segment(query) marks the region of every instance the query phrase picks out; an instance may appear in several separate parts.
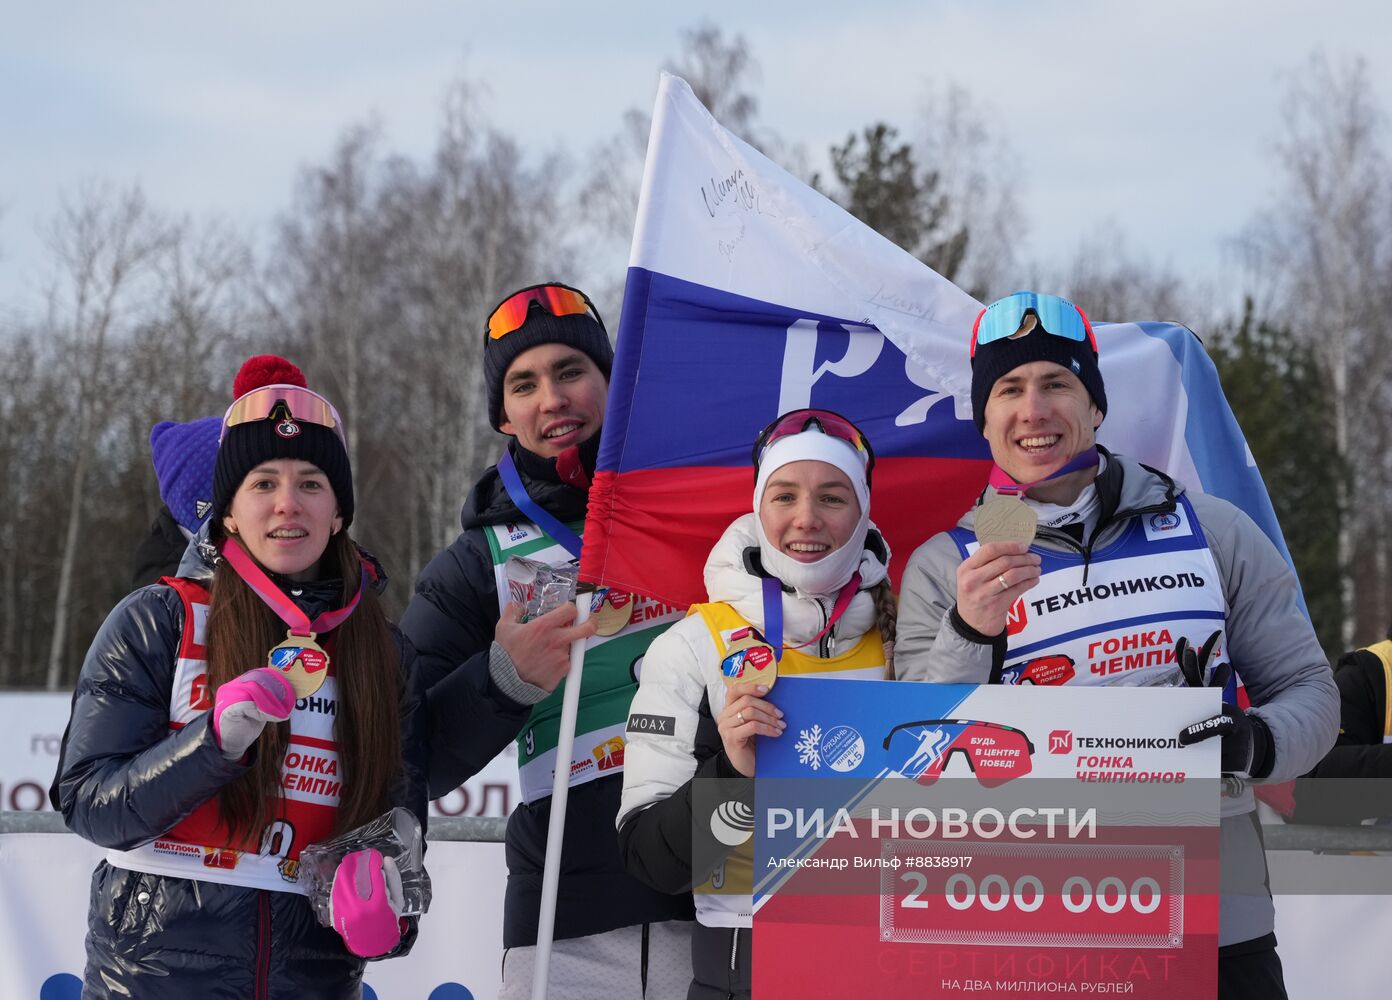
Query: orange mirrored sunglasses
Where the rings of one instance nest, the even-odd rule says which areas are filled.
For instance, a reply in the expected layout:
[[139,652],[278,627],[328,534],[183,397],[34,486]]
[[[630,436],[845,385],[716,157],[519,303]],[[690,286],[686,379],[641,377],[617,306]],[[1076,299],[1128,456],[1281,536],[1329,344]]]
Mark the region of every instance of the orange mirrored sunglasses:
[[560,284],[548,283],[528,287],[508,295],[491,313],[486,324],[486,332],[489,339],[497,340],[520,328],[525,322],[532,303],[536,303],[549,314],[557,317],[590,313],[603,327],[603,321],[590,299],[580,290]]

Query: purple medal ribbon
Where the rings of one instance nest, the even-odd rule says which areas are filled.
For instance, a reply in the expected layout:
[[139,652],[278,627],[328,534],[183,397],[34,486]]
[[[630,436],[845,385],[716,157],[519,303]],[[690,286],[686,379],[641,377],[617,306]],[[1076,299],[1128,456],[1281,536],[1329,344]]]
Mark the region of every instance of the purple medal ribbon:
[[270,578],[238,542],[232,539],[225,539],[219,550],[238,575],[287,625],[291,636],[309,637],[327,632],[337,627],[354,612],[368,583],[368,574],[365,566],[360,567],[360,584],[358,590],[343,608],[318,614],[312,621]]
[[998,466],[993,464],[989,479],[989,485],[999,494],[1021,496],[1033,487],[1098,464],[1099,454],[1097,447],[1093,446],[1080,453],[1059,469],[1044,478],[1028,483],[1020,483]]

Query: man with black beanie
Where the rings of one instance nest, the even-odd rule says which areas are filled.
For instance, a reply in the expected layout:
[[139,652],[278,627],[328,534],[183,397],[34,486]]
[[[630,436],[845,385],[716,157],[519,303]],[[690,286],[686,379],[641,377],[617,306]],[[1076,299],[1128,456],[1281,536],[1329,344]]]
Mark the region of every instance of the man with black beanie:
[[[1252,697],[1249,709],[1225,702],[1221,713],[1177,734],[1181,746],[1219,736],[1225,792],[1222,802],[1218,996],[1278,1000],[1286,996],[1274,933],[1274,911],[1249,782],[1284,782],[1308,770],[1333,743],[1338,726],[1338,697],[1325,656],[1301,607],[1298,580],[1273,545],[1246,514],[1217,497],[1188,493],[1168,475],[1096,446],[1095,437],[1108,409],[1095,332],[1083,311],[1060,297],[1022,291],[991,304],[979,315],[971,339],[973,416],[995,462],[988,488],[955,528],[933,537],[912,554],[903,576],[895,660],[898,678],[951,683],[1016,683],[1043,656],[1066,665],[1035,683],[1109,685],[1223,685],[1230,668],[1206,662],[1210,650],[1220,647]],[[1118,639],[1141,654],[1095,662],[1088,650]],[[1127,584],[1152,573],[1188,583],[1159,593]],[[1084,610],[1053,614],[1082,589],[1091,596]],[[1162,634],[1180,637],[1176,647],[1143,648]]]
[[478,771],[516,737],[523,800],[509,819],[505,843],[509,870],[504,917],[503,998],[530,998],[562,692],[572,641],[585,640],[586,650],[570,782],[549,980],[552,996],[569,998],[684,997],[690,980],[691,897],[656,893],[627,874],[618,850],[614,824],[622,790],[624,728],[646,645],[682,612],[621,594],[596,594],[593,617],[577,627],[573,602],[524,620],[524,605],[534,573],[578,560],[590,481],[595,468],[613,352],[599,314],[583,291],[551,282],[522,289],[503,299],[484,324],[483,363],[491,425],[510,438],[502,457],[480,477],[463,505],[463,533],[422,571],[401,626],[418,650],[429,693],[431,797],[441,796]]

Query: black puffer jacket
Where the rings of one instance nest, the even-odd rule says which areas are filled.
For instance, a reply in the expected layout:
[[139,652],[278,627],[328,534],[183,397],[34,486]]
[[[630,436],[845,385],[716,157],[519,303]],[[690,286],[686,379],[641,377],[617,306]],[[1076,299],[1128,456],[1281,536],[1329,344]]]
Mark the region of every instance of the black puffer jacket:
[[1386,742],[1387,700],[1389,696],[1386,674],[1378,654],[1367,648],[1346,652],[1337,662],[1334,678],[1341,697],[1340,731],[1336,744],[1309,773],[1294,784],[1294,822],[1324,824],[1356,824],[1368,820],[1392,819],[1392,743]]
[[[358,997],[364,962],[347,951],[337,933],[318,924],[305,896],[129,871],[102,862],[94,872],[90,899],[84,998],[138,997],[142,1000],[330,998]],[[246,768],[221,756],[207,713],[172,735],[168,730],[168,705],[184,615],[179,595],[169,586],[153,585],[130,594],[110,613],[89,650],[80,677],[59,766],[59,804],[70,830],[99,845],[125,850],[148,842],[170,829]],[[420,694],[412,678],[413,650],[397,632],[403,672],[402,709],[403,769],[391,798],[426,822],[424,738],[419,725]],[[294,599],[311,616],[336,605],[342,589],[338,581],[305,585]],[[210,577],[209,548],[190,550],[180,574],[206,583]],[[395,955],[407,952],[415,936],[414,920]]]
[[[489,467],[470,492],[462,511],[463,533],[422,571],[412,600],[402,620],[402,628],[418,651],[421,674],[430,679],[427,702],[431,751],[430,786],[432,797],[444,794],[481,769],[522,731],[532,708],[504,694],[489,672],[489,654],[499,613],[496,583],[484,527],[527,520],[508,496],[495,467]],[[556,939],[572,938],[650,922],[692,918],[690,895],[668,896],[647,887],[627,873],[618,850],[614,826],[622,788],[622,776],[599,778],[570,789],[554,933]],[[504,947],[535,945],[551,799],[547,798],[515,808],[507,825],[506,852],[509,871],[504,911]],[[564,523],[582,519],[587,511],[588,493],[561,481],[553,461],[526,451],[513,441],[509,446],[529,497]],[[581,457],[592,468],[593,453]]]
[[[499,613],[496,584],[484,526],[524,520],[504,489],[495,467],[489,467],[467,496],[461,516],[463,532],[422,570],[400,626],[418,652],[418,667],[427,696],[430,798],[442,797],[482,769],[514,740],[529,716],[530,708],[502,691],[490,674],[489,654]],[[567,520],[585,515],[585,495],[578,489],[532,477],[521,464],[518,469],[531,494],[543,506]]]
[[154,519],[148,535],[141,542],[132,556],[131,571],[131,590],[158,582],[162,577],[175,574],[190,541],[167,506],[161,506]]

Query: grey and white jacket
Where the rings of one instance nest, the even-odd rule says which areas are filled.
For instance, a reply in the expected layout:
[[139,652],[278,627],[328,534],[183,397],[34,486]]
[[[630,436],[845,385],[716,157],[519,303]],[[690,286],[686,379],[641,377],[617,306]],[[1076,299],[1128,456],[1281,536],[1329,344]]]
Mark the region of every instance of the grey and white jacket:
[[[1273,766],[1265,781],[1282,782],[1305,773],[1328,751],[1339,731],[1339,700],[1328,662],[1300,605],[1298,580],[1271,542],[1245,513],[1220,498],[1204,495],[1185,496],[1206,537],[1226,606],[1224,655],[1242,678],[1254,712],[1265,723],[1272,737]],[[897,678],[944,683],[988,683],[1004,652],[1005,638],[978,635],[956,615],[956,571],[963,559],[956,541],[944,531],[920,546],[910,558],[903,576],[895,656]],[[1223,804],[1220,945],[1233,945],[1265,936],[1273,930],[1274,910],[1266,883],[1265,858],[1250,788]],[[1165,475],[1121,456],[1108,455],[1096,482],[1101,507],[1087,525],[1083,545],[1062,530],[1040,527],[1034,545],[1052,550],[1082,552],[1085,559],[1119,538],[1134,518],[1174,512],[1184,488]],[[973,511],[959,521],[960,528],[973,529]],[[979,503],[995,495],[988,487]]]

